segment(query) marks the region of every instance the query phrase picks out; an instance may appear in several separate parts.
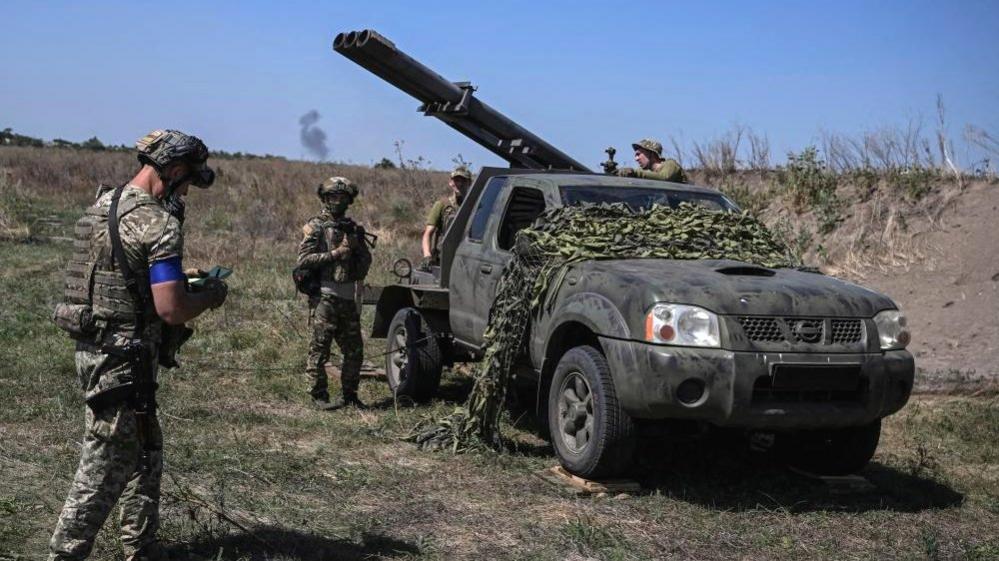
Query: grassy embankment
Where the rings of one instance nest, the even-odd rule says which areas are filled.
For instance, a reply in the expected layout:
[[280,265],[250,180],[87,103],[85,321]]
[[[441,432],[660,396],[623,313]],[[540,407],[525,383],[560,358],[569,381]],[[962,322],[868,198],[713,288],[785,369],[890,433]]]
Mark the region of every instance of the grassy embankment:
[[[554,463],[550,450],[535,434],[528,419],[520,417],[503,428],[518,451],[506,454],[480,453],[456,457],[421,452],[398,440],[421,416],[450,410],[469,391],[466,379],[449,375],[441,398],[425,408],[395,407],[383,381],[364,380],[361,396],[376,409],[323,414],[307,408],[301,371],[308,335],[304,302],[295,296],[288,277],[301,222],[315,208],[311,185],[335,167],[266,160],[221,163],[219,187],[190,197],[186,262],[192,265],[229,264],[236,269],[227,306],[196,321],[197,334],[182,355],[183,368],[163,374],[160,394],[167,458],[162,536],[177,558],[205,559],[520,558],[883,558],[887,557],[989,559],[999,555],[999,401],[924,395],[886,422],[881,449],[865,475],[877,488],[856,495],[834,495],[823,485],[785,471],[724,438],[666,446],[649,439],[635,473],[646,492],[626,499],[567,497],[532,474]],[[52,305],[60,296],[61,270],[71,248],[64,241],[98,179],[124,179],[134,167],[128,155],[3,148],[0,153],[0,226],[15,234],[0,244],[0,412],[0,557],[40,558],[77,462],[83,404],[75,383],[69,342],[47,321]],[[359,179],[365,194],[357,209],[358,219],[383,236],[374,269],[382,283],[392,257],[414,252],[422,209],[440,192],[443,174],[346,168],[336,171]],[[103,530],[94,559],[115,559],[119,550],[113,530]]]

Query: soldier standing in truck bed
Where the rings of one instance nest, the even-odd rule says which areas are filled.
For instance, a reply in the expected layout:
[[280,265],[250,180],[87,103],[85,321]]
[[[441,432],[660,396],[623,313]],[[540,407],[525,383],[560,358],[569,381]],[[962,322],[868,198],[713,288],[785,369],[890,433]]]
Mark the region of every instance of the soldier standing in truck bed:
[[471,183],[472,175],[466,166],[457,166],[450,175],[448,184],[451,191],[450,195],[435,202],[427,216],[425,229],[422,239],[422,254],[421,269],[428,270],[431,265],[439,264],[439,244],[443,236],[454,217],[464,198]]
[[685,172],[677,161],[673,159],[664,159],[662,155],[662,144],[654,139],[646,138],[632,144],[635,154],[634,160],[639,165],[639,169],[625,167],[618,169],[617,174],[624,177],[634,177],[681,183],[687,183],[687,178]]

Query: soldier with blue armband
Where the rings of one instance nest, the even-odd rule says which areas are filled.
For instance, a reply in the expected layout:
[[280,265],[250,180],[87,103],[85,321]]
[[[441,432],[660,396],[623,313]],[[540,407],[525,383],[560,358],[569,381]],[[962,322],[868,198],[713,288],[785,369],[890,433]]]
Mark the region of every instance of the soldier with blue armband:
[[162,440],[155,408],[156,374],[165,334],[206,311],[223,305],[228,291],[225,282],[217,278],[206,279],[200,291],[190,291],[183,267],[183,199],[191,184],[205,189],[213,183],[215,174],[207,165],[208,149],[200,139],[175,130],[156,130],[137,141],[139,171],[128,183],[115,188],[101,187],[96,201],[75,226],[75,251],[67,268],[65,300],[56,307],[53,320],[76,341],[76,370],[86,401],[86,427],[79,466],[50,543],[50,560],[79,560],[88,557],[97,534],[116,502],[121,505],[120,536],[128,560],[161,560],[166,556],[156,540],[162,468]]

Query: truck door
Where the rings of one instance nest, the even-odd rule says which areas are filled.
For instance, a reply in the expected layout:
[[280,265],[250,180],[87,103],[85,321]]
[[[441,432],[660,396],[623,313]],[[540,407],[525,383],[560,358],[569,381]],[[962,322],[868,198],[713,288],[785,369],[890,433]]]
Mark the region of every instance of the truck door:
[[[512,257],[511,251],[517,231],[532,224],[534,220],[545,209],[544,196],[541,190],[530,187],[516,186],[511,189],[504,189],[508,179],[503,177],[503,183],[494,186],[491,182],[485,189],[470,223],[466,237],[456,252],[450,281],[451,295],[450,316],[452,329],[456,339],[480,347],[497,286],[504,267]],[[497,209],[504,209],[501,214]]]

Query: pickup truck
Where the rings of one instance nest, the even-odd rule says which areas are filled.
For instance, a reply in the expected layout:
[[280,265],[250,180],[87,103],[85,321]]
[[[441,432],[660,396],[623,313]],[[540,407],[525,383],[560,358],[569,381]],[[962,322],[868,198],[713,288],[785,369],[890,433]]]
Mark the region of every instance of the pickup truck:
[[[899,410],[908,400],[914,376],[913,358],[905,349],[910,337],[905,318],[889,298],[865,288],[806,270],[772,269],[731,261],[644,259],[609,259],[575,263],[532,321],[514,376],[534,385],[538,412],[549,429],[554,450],[566,469],[588,478],[610,475],[627,468],[634,452],[636,425],[654,422],[742,429],[754,435],[754,443],[770,443],[794,465],[817,473],[840,474],[859,470],[871,459],[879,441],[881,419]],[[582,163],[478,98],[470,81],[452,82],[411,57],[373,29],[337,33],[332,49],[420,102],[418,112],[441,121],[509,164],[510,168],[484,168],[444,236],[440,266],[426,272],[399,267],[400,283],[385,287],[377,299],[372,336],[387,338],[386,372],[394,392],[424,401],[436,393],[443,365],[480,360],[483,354],[483,337],[502,271],[511,258],[516,232],[530,225],[545,209],[585,203],[621,202],[636,210],[658,204],[676,206],[686,201],[721,212],[738,212],[737,206],[713,189],[594,174]],[[611,147],[602,168],[609,174],[616,166]]]
[[[891,299],[869,289],[809,270],[774,269],[728,260],[607,259],[574,263],[547,306],[533,315],[515,375],[534,386],[538,410],[561,464],[584,478],[614,475],[627,468],[634,454],[636,425],[664,420],[743,430],[783,452],[790,464],[818,474],[847,474],[865,467],[877,448],[882,418],[898,411],[908,401],[914,378],[914,357],[904,349],[910,339],[905,318]],[[483,337],[499,280],[518,233],[548,208],[586,203],[623,203],[636,210],[659,204],[693,203],[720,212],[739,212],[738,207],[718,191],[702,187],[589,173],[483,168],[443,239],[440,265],[429,272],[400,269],[398,283],[383,288],[376,303],[372,337],[388,339],[385,370],[392,390],[418,401],[434,397],[443,366],[482,358]]]

